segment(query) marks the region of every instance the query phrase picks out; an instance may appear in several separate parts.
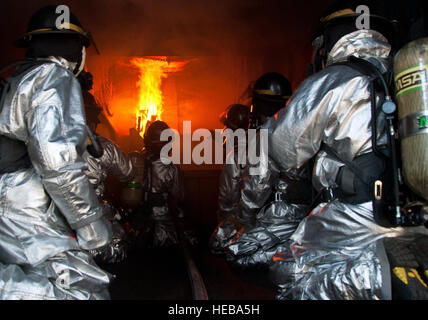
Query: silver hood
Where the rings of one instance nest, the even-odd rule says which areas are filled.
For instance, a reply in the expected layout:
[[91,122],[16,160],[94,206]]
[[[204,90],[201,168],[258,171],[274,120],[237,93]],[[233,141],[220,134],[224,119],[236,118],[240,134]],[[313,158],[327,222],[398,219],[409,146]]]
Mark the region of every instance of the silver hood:
[[328,66],[334,63],[345,60],[350,56],[354,56],[360,58],[371,58],[375,57],[378,59],[387,59],[391,51],[391,47],[386,38],[378,32],[373,30],[359,30],[342,37],[332,48],[328,55],[326,65]]

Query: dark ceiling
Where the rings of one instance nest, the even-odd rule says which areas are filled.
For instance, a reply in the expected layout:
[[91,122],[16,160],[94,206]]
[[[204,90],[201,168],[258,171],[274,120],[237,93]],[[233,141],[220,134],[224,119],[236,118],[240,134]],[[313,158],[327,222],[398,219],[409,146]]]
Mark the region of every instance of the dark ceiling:
[[[71,0],[58,3],[68,5],[79,18],[86,29],[91,31],[101,52],[107,55],[139,55],[200,56],[221,54],[256,55],[265,51],[284,51],[289,47],[310,45],[310,36],[314,29],[320,13],[331,1],[327,1],[244,0],[101,0],[83,1],[79,0]],[[26,25],[32,13],[42,6],[53,2],[41,0],[27,0],[25,1],[2,1],[0,5],[2,50],[2,56],[12,56],[17,52],[12,45],[13,40],[26,31]]]
[[[321,13],[333,0],[313,0],[174,0],[63,0],[57,4],[67,4],[78,17],[85,28],[91,31],[102,54],[140,56],[149,55],[188,56],[200,56],[226,54],[241,55],[260,55],[268,51],[283,55],[292,50],[301,50],[310,46],[311,37]],[[26,31],[26,25],[32,13],[43,5],[52,4],[53,0],[31,0],[11,1],[0,1],[0,17],[2,49],[1,58],[8,58],[21,54],[12,45],[13,40]],[[408,20],[424,11],[426,0],[411,0],[404,2],[383,1],[385,10],[404,20]]]

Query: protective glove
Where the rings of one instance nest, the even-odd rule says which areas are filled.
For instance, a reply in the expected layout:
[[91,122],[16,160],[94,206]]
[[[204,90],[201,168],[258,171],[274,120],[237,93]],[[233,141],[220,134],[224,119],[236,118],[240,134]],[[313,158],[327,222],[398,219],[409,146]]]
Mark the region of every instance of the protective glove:
[[101,218],[84,226],[76,230],[77,239],[80,247],[85,250],[91,250],[103,247],[107,245],[111,242],[112,238],[112,225],[106,218]]
[[223,255],[226,251],[227,245],[231,243],[240,231],[244,226],[233,216],[229,216],[222,220],[218,225],[212,234],[209,241],[210,248],[212,253],[216,255]]
[[121,262],[125,260],[127,256],[127,252],[129,248],[129,245],[125,230],[121,226],[119,223],[114,221],[112,224],[113,234],[111,242],[107,246],[93,250],[89,250],[90,253],[97,263],[102,264],[108,264]]

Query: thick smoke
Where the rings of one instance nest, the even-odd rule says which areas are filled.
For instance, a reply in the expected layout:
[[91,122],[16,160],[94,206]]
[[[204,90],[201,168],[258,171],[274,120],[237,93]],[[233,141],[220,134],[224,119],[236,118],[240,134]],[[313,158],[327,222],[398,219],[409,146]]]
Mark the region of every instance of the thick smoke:
[[[79,18],[84,27],[90,30],[102,55],[133,56],[161,55],[174,56],[204,56],[229,55],[258,57],[260,64],[266,64],[264,57],[276,57],[274,64],[287,62],[294,65],[295,57],[303,54],[307,57],[310,38],[318,19],[319,14],[329,1],[322,4],[314,0],[297,2],[273,0],[145,0],[73,0],[58,2],[68,5]],[[54,1],[27,0],[19,2],[2,1],[0,6],[2,29],[2,57],[10,57],[12,53],[20,52],[13,48],[12,42],[25,31],[27,23],[32,13],[40,7]]]

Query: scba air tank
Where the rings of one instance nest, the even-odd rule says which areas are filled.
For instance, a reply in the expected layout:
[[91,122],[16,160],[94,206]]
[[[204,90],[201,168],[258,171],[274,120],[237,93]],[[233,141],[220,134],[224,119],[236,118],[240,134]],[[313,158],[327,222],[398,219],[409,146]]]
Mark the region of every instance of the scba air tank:
[[428,38],[422,38],[411,42],[404,46],[396,55],[394,59],[394,76],[396,93],[396,99],[398,107],[398,115],[400,123],[400,134],[403,170],[403,174],[405,182],[415,193],[427,200],[428,200],[428,77]]
[[144,160],[140,153],[136,152],[131,152],[129,156],[133,164],[137,169],[137,173],[133,180],[126,184],[122,190],[121,197],[122,202],[127,208],[132,209],[136,208],[142,204],[143,196],[143,192],[141,184],[143,179],[144,169]]

